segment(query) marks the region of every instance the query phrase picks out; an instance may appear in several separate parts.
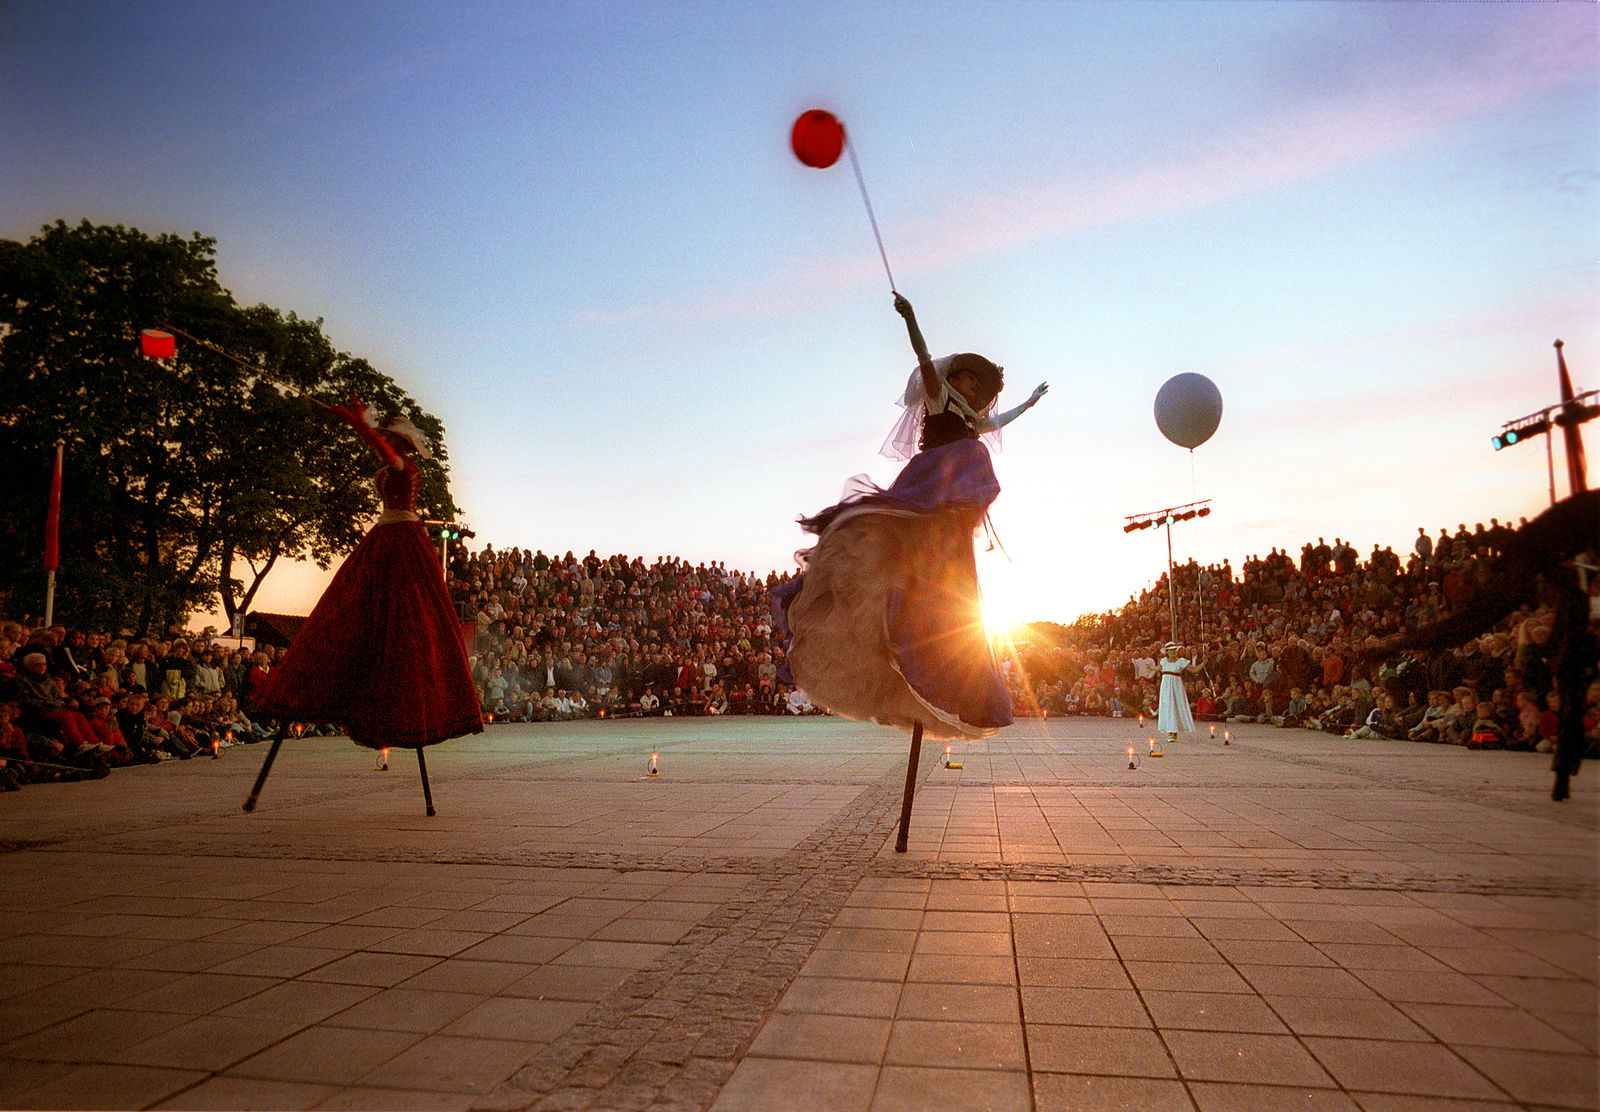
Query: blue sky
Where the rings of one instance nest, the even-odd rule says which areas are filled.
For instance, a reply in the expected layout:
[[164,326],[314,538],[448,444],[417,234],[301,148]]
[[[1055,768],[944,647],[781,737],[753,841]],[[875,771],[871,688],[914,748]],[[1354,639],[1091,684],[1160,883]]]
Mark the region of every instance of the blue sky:
[[[1596,386],[1600,10],[1595,5],[1241,2],[657,4],[129,3],[0,4],[0,237],[25,238],[58,217],[217,237],[223,282],[240,298],[322,318],[336,346],[371,359],[447,423],[455,496],[482,540],[505,545],[719,559],[749,570],[785,568],[804,539],[792,519],[832,502],[850,474],[894,475],[877,453],[912,361],[849,166],[808,170],[786,150],[789,123],[810,106],[834,110],[850,128],[900,290],[914,302],[933,351],[980,350],[1006,366],[1012,402],[1045,378],[1053,392],[1006,434],[994,520],[1007,552],[981,559],[987,598],[1010,617],[1064,620],[1121,602],[1165,567],[1160,533],[1122,534],[1122,516],[1210,496],[1216,513],[1174,532],[1178,558],[1240,558],[1321,535],[1407,546],[1416,528],[1533,514],[1548,500],[1542,443],[1494,454],[1487,441],[1503,422],[1555,401],[1553,339],[1562,337],[1579,390]],[[1150,411],[1160,383],[1184,370],[1211,376],[1226,400],[1222,428],[1192,455],[1160,438]],[[277,572],[259,606],[305,610],[319,577]]]

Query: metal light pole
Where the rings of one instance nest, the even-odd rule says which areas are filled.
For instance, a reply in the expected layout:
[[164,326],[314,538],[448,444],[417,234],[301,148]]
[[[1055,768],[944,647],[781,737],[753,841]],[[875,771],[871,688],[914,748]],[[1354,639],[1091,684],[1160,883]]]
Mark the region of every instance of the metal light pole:
[[1539,435],[1546,436],[1549,493],[1552,506],[1558,501],[1553,459],[1553,425],[1561,427],[1564,435],[1570,493],[1575,494],[1587,489],[1586,465],[1580,426],[1600,415],[1600,389],[1575,395],[1564,358],[1563,343],[1559,338],[1554,344],[1557,355],[1560,402],[1504,424],[1500,433],[1490,439],[1496,451],[1515,445]]
[[1210,500],[1207,499],[1126,517],[1124,532],[1128,533],[1158,525],[1164,527],[1166,531],[1168,563],[1169,627],[1171,640],[1177,640],[1177,604],[1171,528],[1174,523],[1210,515]]
[[462,523],[442,520],[426,519],[422,522],[427,529],[438,529],[439,552],[442,572],[448,578],[448,549],[451,542],[475,536],[475,532]]

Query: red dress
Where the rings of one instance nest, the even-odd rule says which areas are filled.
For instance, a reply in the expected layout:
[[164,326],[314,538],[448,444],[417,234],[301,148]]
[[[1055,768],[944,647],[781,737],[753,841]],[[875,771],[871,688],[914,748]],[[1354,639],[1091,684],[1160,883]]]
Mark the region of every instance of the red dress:
[[385,466],[375,478],[385,513],[342,565],[282,661],[270,671],[257,704],[264,712],[293,720],[340,724],[356,743],[367,747],[421,748],[454,737],[482,731],[482,715],[437,553],[415,511],[420,473],[414,461],[407,456],[401,470]]

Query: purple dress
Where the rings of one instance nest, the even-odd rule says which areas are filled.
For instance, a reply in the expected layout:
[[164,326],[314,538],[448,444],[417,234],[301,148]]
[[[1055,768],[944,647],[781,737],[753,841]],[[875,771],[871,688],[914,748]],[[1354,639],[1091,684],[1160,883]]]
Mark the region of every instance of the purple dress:
[[800,523],[819,538],[815,547],[799,555],[804,572],[772,594],[773,625],[785,644],[788,677],[817,704],[839,715],[908,729],[920,721],[931,740],[983,737],[1012,722],[1010,695],[996,665],[982,620],[972,540],[1000,489],[987,450],[968,421],[948,407],[923,417],[922,446],[887,490],[859,479],[843,500]]

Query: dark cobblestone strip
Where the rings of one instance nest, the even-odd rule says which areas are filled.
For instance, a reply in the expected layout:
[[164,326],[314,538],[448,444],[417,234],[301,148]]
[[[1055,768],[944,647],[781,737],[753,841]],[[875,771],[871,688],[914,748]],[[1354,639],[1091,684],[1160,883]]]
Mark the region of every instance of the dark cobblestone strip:
[[[1500,895],[1535,895],[1593,899],[1600,895],[1600,886],[1569,878],[1549,876],[1497,876],[1326,869],[1171,865],[957,862],[875,857],[859,875],[886,878],[1134,883],[1202,887],[1306,887],[1336,890],[1417,891]],[[182,852],[191,856],[458,865],[552,869],[593,869],[625,873],[740,874],[792,873],[792,859],[807,852],[805,845],[783,856],[683,856],[672,858],[598,852],[538,851],[480,851],[460,852],[394,847],[311,847],[289,844],[209,842],[146,839],[106,845],[48,842],[18,848],[156,855]]]
[[1319,869],[1269,869],[1151,865],[1090,865],[1007,863],[974,863],[878,859],[868,871],[869,877],[956,880],[1003,880],[1017,882],[1096,882],[1205,887],[1268,887],[1423,892],[1501,896],[1546,896],[1567,899],[1593,899],[1600,891],[1595,885],[1557,877],[1490,877],[1456,874],[1377,873],[1360,871]]
[[[885,844],[898,818],[901,778],[897,773],[868,788],[789,854],[756,862],[757,876],[648,968],[635,975],[492,1094],[475,1104],[476,1112],[578,1112],[602,1108],[608,1112],[701,1112],[715,1099],[760,1028]],[[920,770],[924,780],[934,764],[931,753]]]
[[[1092,779],[1079,778],[1045,781],[1035,778],[968,778],[935,783],[937,787],[986,790],[1000,789],[1134,790],[1177,792],[1192,790],[1224,790],[1247,791],[1254,787],[1270,787],[1274,793],[1313,792],[1320,794],[1336,792],[1372,792],[1371,782],[1345,783],[1285,784],[1267,774],[1253,780],[1239,776],[1206,779],[1187,777],[1180,779],[1164,779],[1141,770],[1121,777]],[[1415,787],[1396,786],[1396,790],[1428,790],[1419,785]]]
[[56,839],[16,847],[67,852],[116,853],[134,855],[164,855],[182,852],[185,856],[254,859],[291,859],[313,861],[363,861],[399,864],[429,864],[558,869],[587,869],[623,872],[689,874],[697,873],[730,874],[763,873],[779,867],[790,854],[763,856],[685,856],[641,855],[599,851],[505,850],[450,850],[385,846],[361,847],[323,846],[258,841],[245,844],[217,840],[156,838],[132,839],[101,846],[74,835],[70,840]]

